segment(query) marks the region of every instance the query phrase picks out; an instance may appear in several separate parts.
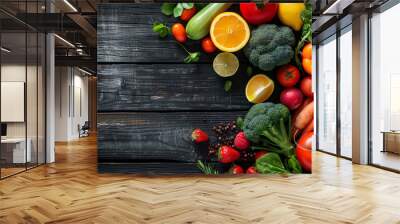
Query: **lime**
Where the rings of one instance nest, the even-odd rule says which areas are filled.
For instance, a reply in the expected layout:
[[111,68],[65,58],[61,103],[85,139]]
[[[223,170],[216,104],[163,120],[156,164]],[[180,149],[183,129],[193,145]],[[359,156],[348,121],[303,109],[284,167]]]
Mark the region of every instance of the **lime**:
[[234,54],[226,52],[225,52],[218,54],[215,58],[213,62],[213,68],[214,70],[219,76],[224,77],[229,77],[235,74],[237,71],[239,67],[239,61],[237,57]]

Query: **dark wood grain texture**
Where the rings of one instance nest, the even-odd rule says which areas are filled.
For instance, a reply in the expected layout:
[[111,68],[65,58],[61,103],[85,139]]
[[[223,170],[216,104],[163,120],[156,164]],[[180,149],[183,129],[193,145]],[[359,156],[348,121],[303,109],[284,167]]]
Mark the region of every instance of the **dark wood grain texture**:
[[224,89],[224,84],[226,80],[216,75],[212,68],[209,64],[139,64],[115,64],[111,65],[99,65],[98,74],[98,109],[100,112],[121,111],[160,111],[193,110],[211,111],[216,110],[247,110],[250,106],[244,94],[248,77],[243,68],[240,72],[231,79],[233,83],[231,91],[227,92]]
[[140,161],[140,160],[149,161],[196,162],[198,160],[208,160],[207,144],[197,145],[192,142],[191,133],[194,127],[203,129],[210,134],[210,141],[216,140],[212,133],[211,129],[213,125],[223,122],[236,120],[237,117],[244,115],[244,112],[171,112],[167,113],[147,112],[141,113],[122,113],[100,114],[98,117],[98,151],[99,161],[104,162],[113,162]]
[[[216,162],[215,158],[208,155],[207,144],[195,145],[191,139],[191,133],[194,128],[200,128],[211,134],[210,140],[215,141],[211,128],[220,122],[233,121],[239,116],[243,116],[250,106],[245,97],[245,86],[249,78],[246,73],[247,63],[241,53],[236,54],[242,62],[238,73],[230,79],[233,83],[233,88],[227,93],[224,88],[225,79],[216,75],[212,68],[212,61],[216,54],[208,55],[203,53],[199,63],[184,65],[183,60],[187,55],[172,38],[160,39],[152,30],[152,23],[161,21],[171,24],[177,20],[161,15],[160,4],[100,4],[98,10],[98,148],[99,172],[111,172],[161,174],[185,174],[198,173],[197,160],[208,161],[225,171],[227,167]],[[192,51],[200,51],[200,44],[189,41],[185,45]]]
[[[164,39],[158,37],[158,34],[152,31],[152,27],[155,22],[161,22],[170,26],[178,21],[176,18],[164,16],[160,11],[161,4],[101,4],[98,8],[98,56],[98,63],[145,63],[152,62],[175,63],[183,63],[183,59],[188,55],[177,43],[171,36]],[[189,41],[185,44],[191,52],[199,51],[202,52],[199,42]],[[210,55],[202,53],[200,59],[200,63],[210,63],[216,54]],[[241,61],[245,61],[244,57],[242,53],[236,53]]]

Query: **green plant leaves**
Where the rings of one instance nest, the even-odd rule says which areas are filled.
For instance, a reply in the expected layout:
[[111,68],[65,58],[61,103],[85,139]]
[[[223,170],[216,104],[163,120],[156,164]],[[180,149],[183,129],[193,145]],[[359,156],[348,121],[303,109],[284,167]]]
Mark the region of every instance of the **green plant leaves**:
[[284,173],[288,173],[283,164],[280,157],[277,153],[267,153],[267,154],[256,160],[256,166],[257,172],[261,173],[262,174],[273,174]]
[[154,32],[158,33],[161,38],[165,38],[170,32],[170,31],[169,27],[162,23],[159,23],[157,22],[153,24],[153,29],[152,27],[153,32]]
[[224,85],[224,89],[227,93],[228,92],[231,90],[232,86],[232,81],[231,80],[227,80]]
[[163,3],[161,7],[161,12],[165,15],[167,16],[171,16],[173,14],[174,10],[174,9],[176,6],[176,4],[174,3]]
[[189,53],[189,55],[184,59],[184,63],[189,63],[198,62],[200,58],[200,52],[192,52],[194,53]]

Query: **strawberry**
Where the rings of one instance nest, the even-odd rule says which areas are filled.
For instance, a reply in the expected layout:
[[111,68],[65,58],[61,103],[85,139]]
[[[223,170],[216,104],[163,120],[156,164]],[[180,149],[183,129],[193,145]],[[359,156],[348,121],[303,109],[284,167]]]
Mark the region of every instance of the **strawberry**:
[[257,172],[255,167],[254,166],[250,166],[247,170],[246,173],[249,174],[256,174]]
[[255,158],[256,160],[265,155],[266,153],[267,155],[267,151],[259,151],[255,152]]
[[207,142],[209,138],[208,137],[207,133],[206,133],[200,129],[194,129],[194,131],[192,133],[192,140],[196,143],[198,143]]
[[218,158],[221,163],[231,163],[235,161],[240,158],[240,154],[238,151],[233,148],[229,146],[221,146],[218,151]]
[[249,148],[250,146],[250,142],[246,137],[244,132],[239,132],[236,136],[234,140],[234,144],[236,148],[243,150],[245,150]]
[[243,168],[241,166],[237,165],[233,165],[230,170],[229,172],[232,174],[243,174],[244,172]]

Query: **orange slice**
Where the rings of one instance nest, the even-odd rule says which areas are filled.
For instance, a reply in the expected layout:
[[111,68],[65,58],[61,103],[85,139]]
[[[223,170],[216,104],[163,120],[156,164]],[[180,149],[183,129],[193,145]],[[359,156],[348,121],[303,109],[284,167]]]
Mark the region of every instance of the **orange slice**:
[[272,94],[274,90],[274,83],[268,76],[261,74],[260,74],[253,76],[248,82],[245,91],[246,97],[249,102],[256,103],[261,103],[266,101]]
[[211,25],[210,32],[211,38],[216,47],[222,51],[229,52],[235,52],[240,50],[246,45],[249,40],[250,36],[250,31],[249,27],[247,23],[239,14],[232,12],[225,12],[218,15],[213,21]]

